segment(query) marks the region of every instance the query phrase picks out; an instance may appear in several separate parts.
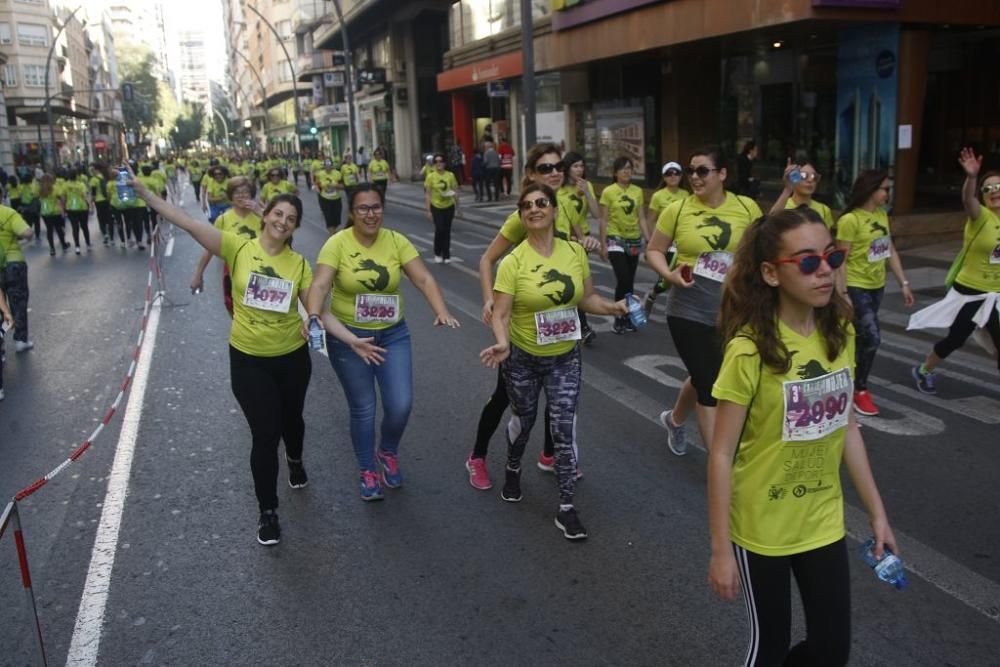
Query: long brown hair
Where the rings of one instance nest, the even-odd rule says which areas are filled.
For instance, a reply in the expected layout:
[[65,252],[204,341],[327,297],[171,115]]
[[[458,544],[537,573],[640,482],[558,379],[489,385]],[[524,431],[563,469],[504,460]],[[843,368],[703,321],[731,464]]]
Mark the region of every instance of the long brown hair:
[[873,194],[879,190],[883,181],[887,179],[889,175],[887,170],[883,169],[869,169],[861,172],[855,180],[845,205],[844,212],[847,213],[863,206]]
[[[741,239],[723,287],[719,320],[719,327],[724,345],[738,335],[748,335],[756,344],[762,363],[778,373],[787,373],[791,365],[791,359],[787,348],[780,338],[778,327],[779,291],[764,281],[761,271],[761,263],[775,259],[780,254],[783,234],[804,224],[824,224],[818,214],[806,207],[785,210],[760,218],[747,229]],[[828,304],[815,310],[816,322],[823,338],[828,358],[831,362],[842,352],[848,341],[847,327],[851,317],[851,308],[847,301],[835,291]]]
[[55,177],[50,173],[45,173],[38,182],[39,184],[39,197],[48,197],[52,195],[55,181]]
[[528,171],[534,172],[535,163],[543,156],[552,152],[562,157],[562,151],[559,146],[553,143],[539,143],[533,145],[528,151],[525,160],[525,175],[522,180],[521,187],[523,188],[534,181],[527,174]]

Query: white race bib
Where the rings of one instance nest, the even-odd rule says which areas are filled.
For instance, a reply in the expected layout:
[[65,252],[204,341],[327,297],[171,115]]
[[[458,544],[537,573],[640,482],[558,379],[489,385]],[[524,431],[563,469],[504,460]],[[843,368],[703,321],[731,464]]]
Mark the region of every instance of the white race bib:
[[398,321],[400,316],[399,294],[356,294],[354,320],[358,323],[394,323]]
[[352,186],[357,184],[357,180],[356,176],[352,173],[347,173],[343,175],[343,180],[346,185]]
[[879,261],[887,260],[890,256],[891,252],[891,239],[889,235],[875,239],[873,239],[869,247],[868,254],[868,262],[873,263]]
[[848,425],[853,386],[849,370],[844,368],[818,378],[807,380],[787,381],[783,383],[784,403],[784,414],[782,436],[784,441],[809,441],[821,438]]
[[581,328],[576,307],[565,308],[535,313],[536,341],[538,345],[546,345],[569,340],[581,340]]
[[995,247],[990,256],[989,261],[990,264],[1000,264],[1000,245]]
[[608,239],[606,244],[608,253],[617,252],[624,253],[624,248],[615,240]]
[[294,294],[294,285],[292,281],[251,272],[248,281],[242,301],[245,306],[268,311],[284,313],[289,312]]
[[723,282],[730,266],[733,260],[733,254],[723,251],[701,253],[698,259],[693,270],[694,274],[704,277],[717,282]]

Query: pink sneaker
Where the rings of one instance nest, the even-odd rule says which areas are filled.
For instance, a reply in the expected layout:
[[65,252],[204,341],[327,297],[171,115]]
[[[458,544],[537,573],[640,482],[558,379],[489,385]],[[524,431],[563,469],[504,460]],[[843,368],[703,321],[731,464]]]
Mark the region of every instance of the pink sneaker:
[[[554,460],[554,456],[550,457],[545,455],[544,452],[540,452],[538,459],[537,466],[540,470],[555,473]],[[576,478],[578,481],[584,476],[581,468],[577,465]]]
[[472,458],[471,454],[464,465],[469,473],[469,479],[470,485],[479,490],[487,490],[493,487],[487,469],[484,458]]

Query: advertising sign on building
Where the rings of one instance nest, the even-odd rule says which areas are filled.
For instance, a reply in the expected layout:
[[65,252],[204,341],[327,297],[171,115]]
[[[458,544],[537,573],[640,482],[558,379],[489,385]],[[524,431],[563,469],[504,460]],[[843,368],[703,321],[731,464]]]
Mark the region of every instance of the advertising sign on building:
[[510,82],[507,80],[497,80],[487,82],[487,95],[490,97],[510,97]]
[[328,88],[333,87],[343,87],[345,82],[344,72],[327,72],[323,74],[323,85]]
[[633,164],[633,178],[638,181],[645,177],[645,155],[644,112],[642,106],[616,109],[600,110],[595,113],[598,157],[597,164],[597,172],[600,177],[613,178],[613,162],[619,157],[629,157]]

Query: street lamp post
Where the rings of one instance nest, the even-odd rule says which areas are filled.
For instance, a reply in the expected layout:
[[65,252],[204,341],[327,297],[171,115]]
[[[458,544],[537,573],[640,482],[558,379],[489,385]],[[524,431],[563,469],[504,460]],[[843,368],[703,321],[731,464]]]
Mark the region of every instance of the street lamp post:
[[344,54],[345,81],[349,120],[349,129],[352,155],[355,154],[357,140],[356,136],[354,99],[353,94],[354,88],[352,57],[348,35],[348,30],[341,9],[339,0],[333,0],[334,9],[339,23],[341,27],[341,32]]
[[298,86],[297,77],[294,64],[288,51],[284,44],[284,39],[272,24],[252,4],[245,4],[246,8],[250,10],[260,18],[269,28],[276,38],[288,62],[293,90],[294,113],[295,123],[295,140],[294,145],[300,150],[299,137],[299,132],[301,127],[298,94]]
[[525,114],[524,132],[525,136],[525,146],[529,147],[535,144],[537,136],[536,129],[536,109],[534,59],[534,38],[531,0],[521,0],[522,55],[524,63],[522,80]]
[[[52,113],[51,108],[51,99],[49,95],[51,61],[57,41],[68,24],[79,10],[83,8],[82,5],[72,11],[62,23],[52,41],[49,48],[46,62],[44,84],[46,103],[46,117],[49,128],[50,142],[49,148],[52,152],[53,166],[58,168],[58,153],[55,149],[55,138]],[[42,160],[43,170],[45,165],[44,156]]]
[[218,110],[213,108],[213,112],[219,117],[223,124],[225,135],[225,145],[230,148],[230,135],[229,130],[228,123],[224,115]]

